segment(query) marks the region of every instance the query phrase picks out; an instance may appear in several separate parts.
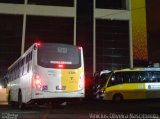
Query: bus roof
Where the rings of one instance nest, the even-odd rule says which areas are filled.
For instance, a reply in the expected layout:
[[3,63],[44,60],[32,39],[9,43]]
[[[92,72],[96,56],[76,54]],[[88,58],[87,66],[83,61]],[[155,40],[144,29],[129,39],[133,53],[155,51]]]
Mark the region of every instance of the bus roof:
[[100,73],[100,75],[110,73],[112,71],[106,70],[102,70]]
[[142,68],[130,68],[117,70],[113,70],[113,72],[124,72],[137,71],[160,71],[160,68],[150,67],[146,67]]

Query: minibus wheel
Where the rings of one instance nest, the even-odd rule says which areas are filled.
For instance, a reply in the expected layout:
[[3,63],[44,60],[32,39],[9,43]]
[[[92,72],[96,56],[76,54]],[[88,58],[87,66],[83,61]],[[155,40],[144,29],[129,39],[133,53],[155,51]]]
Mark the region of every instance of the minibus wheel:
[[122,94],[115,94],[113,97],[113,101],[116,102],[122,102],[123,101],[123,97]]

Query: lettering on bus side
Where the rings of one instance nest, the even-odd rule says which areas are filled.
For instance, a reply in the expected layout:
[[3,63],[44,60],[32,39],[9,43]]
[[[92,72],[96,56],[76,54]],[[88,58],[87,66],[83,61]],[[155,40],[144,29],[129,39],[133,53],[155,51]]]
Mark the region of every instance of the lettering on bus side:
[[48,70],[48,75],[56,76],[56,71],[50,70],[49,72]]
[[69,74],[76,74],[76,72],[74,71],[70,71]]

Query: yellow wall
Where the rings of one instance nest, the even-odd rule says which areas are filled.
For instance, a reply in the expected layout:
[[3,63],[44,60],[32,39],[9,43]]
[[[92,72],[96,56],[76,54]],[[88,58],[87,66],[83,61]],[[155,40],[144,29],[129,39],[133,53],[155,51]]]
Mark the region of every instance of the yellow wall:
[[143,60],[147,61],[148,60],[147,43],[147,36],[146,19],[146,11],[145,0],[131,0],[131,8],[132,24],[132,31],[133,47],[133,59],[136,60]]

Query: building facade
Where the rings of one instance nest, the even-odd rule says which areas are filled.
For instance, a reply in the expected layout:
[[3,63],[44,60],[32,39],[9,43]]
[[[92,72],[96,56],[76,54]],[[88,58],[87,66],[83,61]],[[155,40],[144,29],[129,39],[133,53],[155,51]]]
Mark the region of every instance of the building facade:
[[0,48],[1,48],[0,53],[1,58],[0,61],[0,69],[1,75],[7,71],[7,67],[15,60],[30,46],[35,42],[39,41],[44,42],[49,42],[64,43],[82,46],[84,50],[85,65],[86,77],[91,78],[94,72],[99,71],[105,69],[111,70],[131,67],[138,66],[138,63],[148,60],[147,44],[146,23],[146,13],[145,0],[124,0],[0,0],[0,37],[1,41]]

